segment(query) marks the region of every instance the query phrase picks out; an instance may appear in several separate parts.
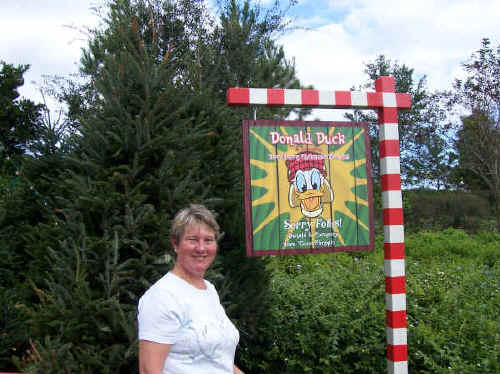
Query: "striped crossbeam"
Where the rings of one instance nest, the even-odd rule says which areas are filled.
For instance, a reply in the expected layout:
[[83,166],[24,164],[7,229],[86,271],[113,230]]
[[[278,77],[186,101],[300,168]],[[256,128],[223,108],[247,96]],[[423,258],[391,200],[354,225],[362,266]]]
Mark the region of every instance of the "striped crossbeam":
[[302,107],[301,106],[320,108],[383,108],[381,107],[406,109],[410,108],[411,102],[410,95],[406,93],[382,92],[331,91],[325,91],[306,89],[280,89],[258,88],[229,88],[227,95],[227,101],[228,105],[239,106],[258,105]]
[[227,105],[238,106],[259,105],[351,109],[378,109],[380,162],[380,169],[382,189],[384,236],[386,326],[388,374],[408,374],[408,364],[405,275],[403,210],[401,188],[398,119],[398,109],[409,109],[411,105],[410,95],[405,93],[395,93],[395,82],[393,77],[380,77],[375,84],[376,92],[334,91],[252,88],[229,88],[227,95]]

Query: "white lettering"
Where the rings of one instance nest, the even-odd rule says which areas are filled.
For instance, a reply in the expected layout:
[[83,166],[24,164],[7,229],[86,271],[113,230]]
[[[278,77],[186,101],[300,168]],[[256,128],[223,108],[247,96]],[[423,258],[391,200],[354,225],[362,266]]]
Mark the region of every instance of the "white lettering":
[[344,135],[339,132],[337,132],[337,134],[332,136],[325,134],[321,132],[317,132],[316,135],[316,143],[319,145],[323,144],[332,145],[336,145],[345,144],[345,135]]

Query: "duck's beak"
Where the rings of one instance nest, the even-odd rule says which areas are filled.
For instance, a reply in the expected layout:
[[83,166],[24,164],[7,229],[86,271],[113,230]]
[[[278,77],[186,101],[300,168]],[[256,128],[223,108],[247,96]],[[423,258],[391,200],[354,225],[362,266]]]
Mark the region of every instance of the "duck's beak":
[[321,203],[322,192],[318,190],[308,190],[306,191],[298,194],[298,198],[301,202],[303,206],[306,210],[311,212],[316,210],[320,207]]

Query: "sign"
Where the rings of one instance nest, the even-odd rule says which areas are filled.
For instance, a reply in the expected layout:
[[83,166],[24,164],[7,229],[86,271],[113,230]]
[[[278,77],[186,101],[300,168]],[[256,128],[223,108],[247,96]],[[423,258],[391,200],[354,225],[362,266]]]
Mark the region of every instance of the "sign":
[[374,245],[373,211],[372,200],[370,150],[367,123],[337,122],[272,121],[243,121],[243,139],[245,186],[246,239],[247,255],[252,256],[298,254],[361,250],[372,250]]
[[[380,174],[384,236],[385,304],[386,310],[386,337],[387,347],[386,352],[388,372],[394,374],[408,374],[407,326],[406,317],[406,285],[404,239],[403,207],[401,190],[398,118],[398,110],[411,109],[411,94],[395,92],[395,77],[381,76],[375,82],[375,92],[337,91],[322,91],[310,89],[248,88],[228,88],[227,103],[232,106],[243,106],[256,105],[343,109],[351,108],[362,109],[376,109],[378,114],[379,132]],[[245,189],[246,199],[246,211],[248,254],[253,255],[265,254],[265,250],[255,251],[253,247],[254,231],[254,223],[247,224],[252,219],[253,207],[260,204],[257,196],[252,197],[253,188],[250,184],[250,161],[249,148],[250,126],[257,123],[247,124],[247,131],[243,133],[247,151],[245,155],[245,176],[248,182]],[[279,249],[270,253],[291,253]],[[271,126],[277,126],[277,122],[267,122]],[[365,163],[369,165],[369,154]],[[367,178],[369,181],[369,170],[367,170]],[[302,122],[301,127],[306,125]]]

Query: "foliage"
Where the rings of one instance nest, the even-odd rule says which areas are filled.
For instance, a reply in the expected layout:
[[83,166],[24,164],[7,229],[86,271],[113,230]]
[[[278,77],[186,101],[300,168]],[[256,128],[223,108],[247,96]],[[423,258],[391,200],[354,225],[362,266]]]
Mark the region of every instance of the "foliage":
[[0,302],[2,306],[1,310],[0,327],[1,332],[0,347],[0,369],[15,372],[16,367],[12,361],[12,357],[22,354],[29,336],[26,324],[27,317],[15,302],[23,291],[21,286],[17,284],[15,289],[0,287]]
[[[78,372],[129,372],[136,364],[136,334],[135,321],[137,300],[148,285],[166,271],[168,260],[161,261],[167,236],[166,230],[171,213],[193,196],[203,199],[203,179],[199,178],[200,154],[196,147],[205,138],[203,114],[195,120],[187,111],[182,92],[173,87],[169,63],[157,64],[140,44],[129,17],[116,8],[111,11],[111,31],[121,38],[124,48],[116,54],[106,56],[100,78],[94,81],[100,102],[87,117],[82,117],[73,153],[68,158],[53,201],[55,208],[45,222],[38,223],[29,246],[33,260],[28,265],[27,277],[37,301],[26,303],[24,309],[29,317],[30,334],[33,347],[31,353],[16,360],[22,370],[39,370],[55,373],[67,371],[58,363],[63,362],[66,368]],[[60,344],[64,349],[56,349]]]
[[463,181],[473,188],[479,186],[488,189],[492,201],[495,205],[496,209],[497,229],[500,230],[500,46],[495,50],[491,47],[489,39],[483,39],[481,48],[471,56],[470,60],[462,64],[467,75],[464,80],[455,80],[453,92],[448,93],[449,104],[458,104],[468,111],[469,115],[463,117],[456,143],[456,149],[459,155],[459,168],[463,171]]
[[[139,261],[125,260],[121,258],[119,233],[115,232],[114,241],[94,242],[83,233],[84,226],[75,224],[73,236],[62,240],[57,250],[49,249],[48,258],[53,264],[46,274],[46,281],[39,287],[32,282],[32,286],[38,298],[38,303],[22,306],[29,318],[30,334],[34,339],[30,341],[31,349],[22,358],[16,360],[16,364],[26,372],[39,371],[55,373],[60,372],[73,372],[90,373],[95,372],[110,373],[119,372],[120,367],[133,365],[135,355],[135,326],[133,322],[136,314],[134,305],[124,302],[127,298],[134,297],[135,290],[131,286],[137,283],[135,268],[145,268]],[[100,257],[96,257],[95,247],[99,247]],[[106,267],[101,270],[102,262]],[[111,248],[107,244],[114,244]]]
[[498,353],[500,324],[498,313],[500,302],[499,284],[500,262],[497,243],[500,238],[497,233],[485,232],[471,237],[459,230],[447,230],[442,233],[422,233],[417,236],[409,237],[407,242],[408,254],[407,268],[408,312],[410,363],[413,372],[425,372],[496,373],[500,368],[500,362]]
[[[451,166],[454,160],[452,154],[447,149],[449,140],[448,127],[442,124],[446,114],[439,105],[435,95],[427,90],[426,76],[418,77],[414,69],[402,64],[392,61],[382,54],[373,61],[365,64],[365,72],[368,77],[368,82],[361,86],[362,89],[374,89],[375,80],[382,76],[393,76],[395,80],[395,86],[396,92],[407,93],[411,95],[412,106],[410,110],[398,111],[398,127],[400,142],[401,166],[402,185],[409,187],[430,187],[440,189],[451,185],[448,177],[451,172]],[[355,110],[353,114],[347,114],[348,119],[360,121],[365,121],[374,125],[370,126],[371,150],[374,180],[379,179],[379,152],[378,145],[379,129],[375,113]]]
[[[175,212],[189,202],[203,202],[220,213],[218,220],[226,232],[220,246],[221,257],[207,276],[217,284],[225,307],[242,331],[242,345],[250,346],[257,337],[258,320],[268,309],[268,279],[263,260],[247,259],[241,247],[243,235],[241,196],[242,192],[240,162],[239,123],[245,110],[232,110],[225,105],[225,91],[244,71],[263,71],[252,84],[264,86],[282,84],[287,87],[299,87],[293,67],[269,36],[281,26],[279,18],[272,18],[273,10],[262,17],[249,2],[228,1],[224,8],[222,25],[215,27],[202,2],[156,2],[115,0],[109,3],[109,12],[103,20],[103,29],[95,30],[82,59],[82,73],[88,77],[88,83],[71,85],[59,98],[70,101],[71,145],[62,159],[50,158],[33,163],[41,170],[52,160],[58,173],[46,174],[36,187],[53,186],[53,191],[43,190],[44,213],[31,224],[24,243],[28,261],[23,272],[24,287],[29,294],[16,300],[29,328],[28,350],[14,360],[21,370],[51,372],[133,372],[137,371],[135,318],[138,298],[173,262],[167,253],[169,223]],[[245,37],[255,44],[257,55],[250,55],[238,66],[242,71],[230,77],[221,77],[235,50],[228,48],[235,43],[245,43]],[[289,111],[267,109],[267,113],[286,116]],[[250,307],[249,300],[260,300],[259,308]]]
[[[18,88],[24,84],[23,75],[28,69],[28,65],[13,66],[0,60],[0,154],[2,157],[0,160],[0,167],[4,169],[6,161],[10,159],[15,159],[24,153],[30,142],[37,138],[42,106],[27,99],[19,99]],[[15,166],[11,165],[11,171],[15,171]]]
[[7,132],[0,130],[7,138],[0,163],[0,267],[2,271],[0,275],[0,298],[2,306],[2,315],[0,322],[2,337],[0,344],[0,367],[7,369],[14,369],[10,356],[17,354],[21,354],[28,342],[28,331],[25,313],[19,307],[19,300],[31,300],[32,293],[23,285],[28,265],[32,259],[28,245],[35,230],[35,226],[46,219],[48,211],[51,209],[48,191],[53,192],[57,189],[57,183],[48,185],[47,181],[50,176],[56,176],[60,173],[63,138],[54,127],[48,126],[46,120],[49,111],[43,106],[24,99],[19,100],[17,89],[23,82],[22,76],[29,66],[20,66],[16,68],[11,65],[3,64],[1,76],[2,103],[1,118],[2,126],[8,124]]
[[493,228],[489,221],[494,219],[493,213],[487,198],[478,194],[460,191],[446,191],[426,190],[420,189],[418,190],[409,190],[403,191],[403,196],[405,215],[405,230],[413,232],[424,230],[441,230],[452,227],[455,228],[462,228],[469,232],[474,232]]
[[[384,330],[377,328],[384,324],[383,288],[379,286],[383,281],[383,269],[376,264],[357,261],[347,255],[336,255],[337,259],[332,256],[325,256],[312,265],[302,265],[299,259],[292,267],[289,261],[277,259],[279,269],[272,278],[273,304],[269,321],[265,325],[266,329],[262,333],[268,335],[268,341],[262,352],[253,350],[249,355],[248,359],[253,361],[250,372],[321,373],[344,373],[349,372],[364,373],[383,372],[386,363],[378,358],[384,356]],[[260,353],[265,357],[262,361],[256,360]]]
[[[386,373],[385,347],[384,280],[382,238],[378,236],[376,251],[369,253],[335,254],[273,258],[269,266],[272,270],[273,307],[270,314],[261,323],[261,344],[244,352],[243,360],[250,373],[275,372],[298,373]],[[500,238],[497,233],[487,232],[470,235],[460,230],[449,229],[442,232],[422,232],[408,235],[406,239],[409,367],[412,373],[478,372],[496,373],[500,367],[498,352],[500,324],[498,309],[500,305],[500,255],[497,248]]]

